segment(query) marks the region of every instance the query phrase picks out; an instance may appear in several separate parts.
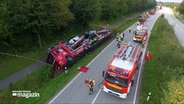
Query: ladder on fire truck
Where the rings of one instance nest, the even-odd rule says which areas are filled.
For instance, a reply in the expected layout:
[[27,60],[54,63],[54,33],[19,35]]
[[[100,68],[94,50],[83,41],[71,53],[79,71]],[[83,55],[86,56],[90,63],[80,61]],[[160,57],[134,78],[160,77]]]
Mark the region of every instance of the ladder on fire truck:
[[131,42],[127,45],[125,45],[119,49],[119,50],[115,56],[118,58],[121,58],[123,60],[132,61],[136,61],[137,59],[137,54],[140,52],[138,51],[140,47],[139,45],[135,45],[131,44]]

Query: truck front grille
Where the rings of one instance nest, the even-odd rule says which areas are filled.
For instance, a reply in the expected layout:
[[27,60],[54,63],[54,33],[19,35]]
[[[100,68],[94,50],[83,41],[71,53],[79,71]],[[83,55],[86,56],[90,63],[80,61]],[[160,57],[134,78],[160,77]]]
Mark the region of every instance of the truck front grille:
[[118,93],[123,94],[123,91],[113,88],[109,86],[106,86],[106,88]]

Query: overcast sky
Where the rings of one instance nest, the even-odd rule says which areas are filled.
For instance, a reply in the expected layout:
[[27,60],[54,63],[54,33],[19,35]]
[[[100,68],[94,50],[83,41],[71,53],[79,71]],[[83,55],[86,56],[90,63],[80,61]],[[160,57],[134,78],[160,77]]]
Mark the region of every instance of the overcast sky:
[[175,2],[180,3],[184,0],[157,0],[155,1],[167,2]]

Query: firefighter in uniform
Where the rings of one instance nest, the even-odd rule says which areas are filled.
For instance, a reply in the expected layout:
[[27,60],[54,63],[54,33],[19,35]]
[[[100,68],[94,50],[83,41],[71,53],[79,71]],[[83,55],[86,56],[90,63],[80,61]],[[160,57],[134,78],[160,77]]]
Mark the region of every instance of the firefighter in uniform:
[[130,26],[129,29],[129,33],[131,33],[132,28]]
[[123,32],[120,34],[121,42],[124,38],[124,34]]
[[89,89],[89,94],[92,94],[93,93],[93,89],[95,85],[95,80],[92,80],[87,78],[85,81],[85,82],[87,85]]
[[116,37],[117,42],[120,36],[119,32],[118,34],[117,32]]

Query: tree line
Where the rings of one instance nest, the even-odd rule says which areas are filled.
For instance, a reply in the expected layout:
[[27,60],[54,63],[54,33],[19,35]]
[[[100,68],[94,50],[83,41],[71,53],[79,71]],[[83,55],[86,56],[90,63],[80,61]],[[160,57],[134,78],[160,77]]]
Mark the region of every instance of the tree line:
[[184,14],[184,2],[183,0],[180,4],[178,9],[181,14]]
[[44,39],[43,37],[48,37],[53,35],[51,34],[57,34],[62,32],[68,28],[73,27],[78,27],[83,28],[88,27],[89,23],[90,22],[96,19],[100,19],[107,20],[114,19],[125,15],[130,13],[143,11],[146,9],[152,8],[157,5],[155,0],[1,0],[0,5],[0,46],[2,50],[9,48],[18,47],[30,47],[34,45],[36,46],[42,47],[42,43]]

